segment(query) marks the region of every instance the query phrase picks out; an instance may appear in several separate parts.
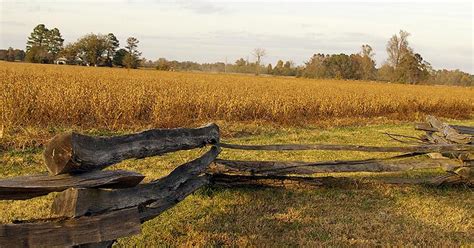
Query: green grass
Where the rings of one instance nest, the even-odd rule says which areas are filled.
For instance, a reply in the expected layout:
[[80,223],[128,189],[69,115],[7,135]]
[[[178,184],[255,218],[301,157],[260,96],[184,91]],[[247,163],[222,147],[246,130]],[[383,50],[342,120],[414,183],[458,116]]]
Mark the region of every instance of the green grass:
[[[388,245],[445,246],[474,245],[474,200],[472,188],[432,188],[420,186],[397,186],[375,185],[370,187],[353,189],[331,188],[304,189],[262,188],[231,188],[208,187],[201,189],[158,217],[144,224],[140,235],[120,239],[116,246],[121,247],[138,246],[257,246],[276,247],[287,246],[373,246]],[[278,127],[255,124],[225,124],[225,141],[231,143],[261,144],[284,143],[320,143],[376,145],[380,146],[399,145],[385,136],[382,132],[388,132],[411,135],[419,134],[408,124],[391,124],[323,129],[310,127]],[[264,152],[224,150],[219,157],[232,159],[275,160],[298,160],[303,161],[357,159],[388,156],[393,154],[376,153],[317,151],[285,152]],[[177,166],[203,153],[207,149],[198,149],[191,151],[182,151],[158,157],[125,161],[112,168],[137,171],[147,176],[146,181],[164,176]],[[41,148],[32,148],[25,150],[10,150],[0,155],[0,177],[34,174],[46,171],[42,161]],[[7,223],[15,219],[24,219],[50,217],[50,205],[55,193],[46,196],[24,201],[0,201],[0,222]],[[387,176],[420,177],[441,174],[441,170],[397,173],[352,173],[351,176]],[[450,123],[474,125],[474,120]],[[105,134],[95,130],[85,130],[97,134]]]

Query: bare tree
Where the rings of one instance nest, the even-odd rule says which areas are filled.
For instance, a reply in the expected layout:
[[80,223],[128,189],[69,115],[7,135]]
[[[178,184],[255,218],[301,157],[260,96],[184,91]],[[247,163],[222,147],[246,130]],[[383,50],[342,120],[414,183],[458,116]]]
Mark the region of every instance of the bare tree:
[[266,54],[266,50],[262,48],[258,48],[254,49],[254,50],[252,54],[256,59],[256,75],[259,75],[260,64],[263,57],[264,57],[268,54]]
[[393,35],[388,42],[387,45],[386,49],[388,54],[388,62],[392,67],[397,68],[400,63],[400,62],[404,55],[411,52],[411,49],[408,44],[408,40],[407,39],[410,34],[406,31],[400,30],[399,32],[399,36],[396,34]]

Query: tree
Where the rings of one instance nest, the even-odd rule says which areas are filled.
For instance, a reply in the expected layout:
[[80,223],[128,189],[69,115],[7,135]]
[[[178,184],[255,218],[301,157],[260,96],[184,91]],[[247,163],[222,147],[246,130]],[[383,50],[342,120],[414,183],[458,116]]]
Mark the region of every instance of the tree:
[[398,66],[402,58],[408,53],[412,52],[412,50],[409,46],[408,40],[409,33],[405,31],[401,30],[399,32],[399,37],[395,34],[391,37],[387,44],[386,48],[388,55],[388,61],[389,65],[396,69]]
[[13,48],[11,47],[9,47],[6,54],[6,60],[11,62],[15,60],[15,52]]
[[0,60],[7,60],[7,56],[8,50],[2,49],[0,49]]
[[283,73],[284,61],[282,60],[278,60],[274,68],[273,69],[273,73],[271,74],[278,75],[282,75]]
[[265,49],[261,48],[255,48],[252,54],[256,59],[256,67],[255,74],[258,75],[259,75],[260,66],[262,58],[267,55]]
[[108,47],[107,41],[107,37],[103,35],[99,34],[89,34],[77,39],[79,40],[75,43],[76,49],[77,47],[78,56],[86,65],[97,66],[105,63],[106,58],[105,57],[106,52]]
[[24,61],[25,59],[26,54],[24,50],[19,49],[15,49],[14,51],[15,55],[15,61]]
[[126,50],[122,48],[116,51],[113,57],[113,65],[123,67],[124,65],[124,61],[123,61],[126,54],[127,54],[127,50]]
[[330,56],[323,61],[323,64],[326,70],[326,77],[340,79],[354,79],[355,77],[355,69],[354,69],[352,60],[349,55],[343,54],[335,54]]
[[415,84],[419,83],[428,79],[429,75],[430,64],[428,62],[424,61],[421,55],[417,53],[410,52],[406,54],[400,59],[399,66],[395,69],[394,73],[396,81],[400,82],[404,82],[408,83]]
[[326,77],[326,69],[323,63],[325,63],[324,62],[328,56],[324,54],[319,53],[313,55],[308,62],[305,62],[305,67],[303,70],[302,75],[303,77],[314,78],[321,78]]
[[124,48],[127,50],[127,54],[124,57],[123,62],[124,60],[124,65],[128,68],[134,68],[134,69],[138,67],[140,61],[139,56],[142,54],[137,49],[139,41],[134,37],[129,37],[127,40],[127,46]]
[[34,28],[27,41],[27,48],[26,46],[27,53],[26,55],[27,61],[37,63],[52,63],[62,49],[64,38],[63,40],[59,30],[60,29],[54,28],[50,30],[43,24],[39,24]]
[[50,63],[52,62],[52,58],[51,56],[45,48],[44,46],[34,46],[28,49],[30,50],[26,53],[25,59],[27,62],[36,63]]
[[474,76],[459,70],[448,70],[445,69],[441,70],[433,71],[431,76],[429,80],[430,83],[437,84],[457,85],[464,86],[474,86]]
[[113,64],[113,62],[116,51],[119,47],[119,42],[115,35],[113,33],[109,33],[106,38],[107,44],[107,53],[106,64],[111,67]]
[[360,79],[369,80],[375,79],[376,75],[376,73],[375,62],[373,58],[375,54],[373,51],[372,47],[370,45],[364,44],[366,45],[362,45],[361,52],[359,53],[360,57],[359,63],[360,63],[359,73],[360,75]]
[[63,46],[64,39],[62,37],[60,31],[56,28],[52,28],[47,34],[47,45],[46,43],[48,53],[50,53],[53,59],[56,59]]
[[65,46],[64,46],[59,55],[65,58],[67,64],[75,64],[77,60],[78,54],[78,47],[76,43],[70,43]]
[[26,46],[27,53],[31,48],[36,47],[41,47],[47,44],[49,31],[44,24],[38,24],[33,30],[33,31],[28,38],[27,43],[27,48]]
[[171,68],[171,64],[164,58],[159,58],[156,63],[157,64],[156,69],[158,70],[169,71]]
[[384,81],[393,81],[394,79],[394,68],[387,63],[385,63],[378,69],[377,74],[377,80]]
[[268,64],[267,69],[267,74],[273,74],[273,71],[272,64]]

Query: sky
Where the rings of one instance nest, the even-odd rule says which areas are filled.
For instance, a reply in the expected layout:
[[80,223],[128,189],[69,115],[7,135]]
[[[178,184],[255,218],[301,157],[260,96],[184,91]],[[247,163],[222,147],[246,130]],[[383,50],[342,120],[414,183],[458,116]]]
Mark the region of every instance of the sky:
[[0,48],[12,47],[24,49],[27,37],[38,23],[43,23],[49,28],[58,27],[66,43],[75,41],[84,34],[93,33],[114,33],[124,46],[127,37],[133,36],[139,39],[139,49],[147,59],[155,60],[162,57],[172,60],[184,60],[200,62],[233,62],[239,58],[254,60],[252,53],[253,48],[263,48],[268,52],[263,62],[275,64],[277,60],[290,60],[298,64],[305,63],[314,53],[344,53],[349,54],[359,52],[362,44],[369,44],[374,48],[377,65],[383,64],[387,58],[385,47],[389,38],[401,29],[411,33],[409,40],[411,47],[435,68],[458,69],[474,74],[473,41],[473,4],[469,1],[412,1],[408,2],[380,1],[249,1],[245,0],[237,1],[176,1],[142,0],[114,1],[110,0],[42,1],[20,1],[0,0]]

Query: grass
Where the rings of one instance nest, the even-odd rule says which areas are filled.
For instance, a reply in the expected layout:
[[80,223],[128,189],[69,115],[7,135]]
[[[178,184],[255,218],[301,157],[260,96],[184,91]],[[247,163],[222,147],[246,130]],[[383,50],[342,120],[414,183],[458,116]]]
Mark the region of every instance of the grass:
[[[231,188],[207,187],[198,191],[171,209],[142,226],[142,234],[120,239],[116,247],[144,246],[148,247],[165,246],[179,247],[200,246],[249,246],[253,247],[312,246],[474,246],[474,200],[472,188],[431,188],[420,186],[408,186],[400,187],[381,185],[374,186],[353,189],[333,188],[305,189],[261,188]],[[319,143],[383,145],[395,144],[381,133],[389,131],[395,133],[411,135],[418,134],[410,124],[391,124],[328,128],[304,127],[281,127],[268,125],[235,123],[226,125],[226,142],[256,144],[285,143]],[[376,153],[317,151],[285,152],[260,152],[224,150],[219,157],[235,159],[281,160],[301,160],[305,161],[383,157],[389,154]],[[148,180],[164,176],[178,165],[203,153],[205,148],[191,151],[182,151],[158,157],[125,161],[113,167],[137,171],[146,175]],[[0,155],[0,176],[5,177],[45,172],[40,148],[29,148],[25,150],[12,149]],[[54,194],[25,201],[0,201],[0,222],[7,223],[15,219],[25,219],[50,217],[50,205]],[[354,173],[350,176],[383,176],[420,177],[436,175],[442,171],[416,171],[401,173]],[[449,122],[474,126],[474,120]],[[113,133],[94,130],[84,130],[85,132],[108,135]]]

